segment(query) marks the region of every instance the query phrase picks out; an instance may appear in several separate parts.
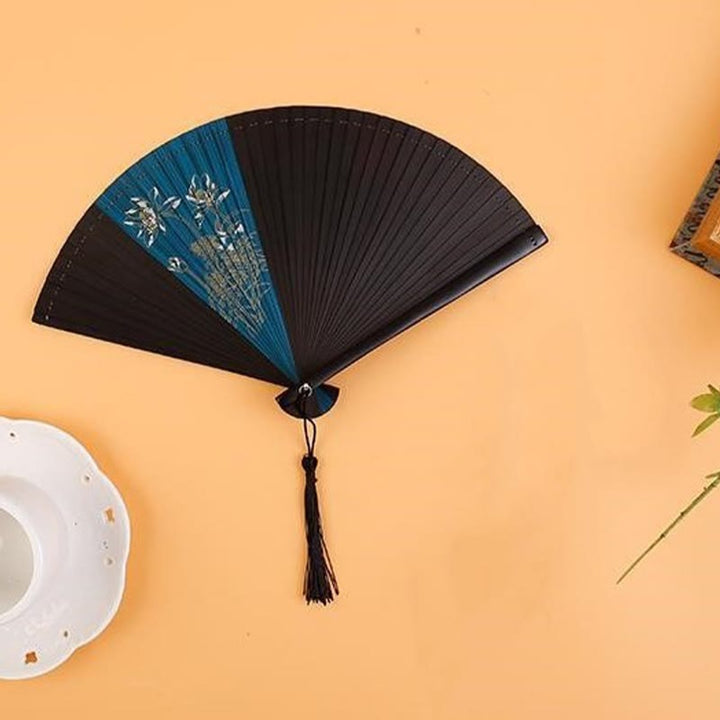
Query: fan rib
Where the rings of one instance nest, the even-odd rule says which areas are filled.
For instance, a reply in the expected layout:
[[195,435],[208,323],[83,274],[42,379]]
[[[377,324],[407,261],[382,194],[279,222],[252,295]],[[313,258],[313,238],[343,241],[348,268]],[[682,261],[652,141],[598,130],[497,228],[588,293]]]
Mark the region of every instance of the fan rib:
[[[342,317],[341,312],[347,306],[349,298],[364,297],[363,308],[355,308],[355,312],[362,311],[366,316],[376,285],[391,283],[404,272],[405,267],[395,267],[394,263],[398,257],[406,259],[406,266],[411,266],[417,257],[416,247],[405,247],[401,239],[415,238],[415,229],[427,211],[427,207],[421,210],[417,204],[422,200],[431,202],[427,188],[429,183],[438,176],[429,174],[426,183],[421,186],[417,196],[411,201],[411,205],[404,216],[410,223],[409,227],[399,226],[389,238],[385,235],[378,235],[374,248],[393,248],[378,257],[383,265],[393,267],[393,275],[384,277],[373,271],[378,266],[367,268],[357,268],[345,290],[344,296],[339,302],[332,317],[323,328],[322,338],[334,338],[338,317]],[[424,163],[409,185],[408,198],[412,193],[423,174],[432,170]],[[452,175],[452,170],[442,181],[441,185],[436,190],[434,198],[441,192]],[[389,229],[393,224],[395,218],[390,218]],[[371,235],[369,250],[373,247]],[[369,262],[376,258],[376,254]],[[429,153],[425,158],[430,158]],[[354,323],[349,321],[349,326]]]
[[[336,282],[335,287],[340,289],[340,296],[335,295],[329,306],[329,315],[324,318],[324,322],[319,328],[315,342],[320,346],[322,337],[332,336],[335,318],[341,314],[357,280],[362,274],[362,267],[367,257],[373,250],[373,239],[378,237],[370,232],[367,227],[357,222],[353,234],[346,237],[347,250],[343,262],[338,271],[338,275],[348,278],[349,268],[353,268],[351,281],[341,286]],[[392,177],[392,170],[399,156],[403,144],[399,143],[391,152],[384,152],[373,171],[373,179],[367,185],[367,192],[361,212],[366,220],[383,217],[383,207],[379,204],[382,198],[392,197],[392,191],[385,192]],[[384,149],[391,142],[394,135],[391,130],[382,128],[384,118],[377,122],[375,135],[384,136]],[[382,180],[376,183],[374,179],[379,172]],[[372,282],[372,277],[366,276],[365,283]]]
[[330,247],[329,253],[323,253],[324,262],[322,274],[318,276],[330,279],[319,286],[319,298],[314,307],[312,315],[313,319],[305,330],[306,341],[311,349],[316,344],[313,328],[321,325],[324,317],[332,306],[332,292],[337,274],[337,264],[344,251],[344,247],[341,241],[340,227],[350,191],[350,184],[342,180],[348,176],[358,154],[360,146],[360,136],[357,125],[345,118],[352,116],[350,112],[339,110],[335,113],[341,116],[336,122],[336,127],[343,128],[343,136],[346,140],[337,168],[336,184],[342,188],[342,192],[335,192],[331,216],[329,220],[331,230],[320,242]]
[[[408,192],[389,219],[387,230],[381,236],[379,233],[375,246],[379,248],[392,248],[381,255],[374,270],[356,271],[350,280],[343,302],[344,307],[348,307],[348,299],[362,297],[364,302],[350,306],[351,315],[346,318],[348,326],[354,326],[361,317],[366,317],[369,309],[369,294],[379,285],[395,282],[397,278],[402,276],[404,269],[395,265],[397,258],[404,258],[410,266],[417,257],[416,249],[413,245],[415,237],[414,230],[426,211],[427,205],[445,186],[452,173],[452,165],[438,166],[442,153],[433,149],[442,141],[435,138],[430,138],[431,145],[423,145],[422,134],[417,141],[418,147],[430,150],[424,156],[423,161],[412,176],[405,175]],[[323,338],[334,338],[338,320],[341,316],[339,310],[335,313],[334,326],[327,325],[324,329]],[[431,180],[440,183],[433,192],[428,191]],[[382,273],[383,268],[392,268],[392,273]],[[360,284],[356,286],[355,281],[359,280]],[[324,346],[320,352],[325,352]]]
[[509,267],[546,243],[547,238],[538,226],[534,226],[519,235],[512,241],[505,244],[478,264],[427,297],[424,301],[395,319],[371,335],[362,339],[326,364],[305,380],[314,387],[321,384],[380,345],[432,314],[446,305]]
[[[488,216],[454,242],[461,228],[452,229],[460,214],[443,224],[447,233],[445,243],[450,249],[443,248],[443,254],[438,256],[432,243],[434,235],[429,232],[434,219],[430,211],[420,214],[419,220],[425,213],[430,215],[427,226],[415,234],[419,246],[424,236],[428,236],[427,242],[421,248],[413,248],[413,252],[407,255],[407,261],[397,268],[397,275],[406,279],[393,287],[391,278],[376,286],[372,292],[366,291],[367,298],[364,315],[370,321],[375,319],[380,323],[382,309],[377,306],[379,302],[384,301],[392,307],[394,298],[402,298],[406,305],[414,303],[417,298],[425,296],[426,286],[422,282],[433,284],[443,282],[442,274],[434,273],[429,265],[442,266],[446,275],[453,275],[455,270],[449,259],[458,247],[462,247],[462,243],[474,234],[479,237],[486,221],[492,220],[493,216]],[[483,235],[483,254],[491,253],[497,241],[492,241],[492,233]],[[463,220],[462,224],[466,225],[473,221],[474,214],[480,214],[494,196],[489,196],[480,207],[476,208],[471,216]],[[474,246],[464,251],[470,260],[478,258],[478,249]],[[503,234],[499,242],[517,233],[517,228],[510,228],[509,232]],[[331,328],[326,335],[335,338],[336,328]],[[406,272],[410,267],[414,268],[412,275]],[[494,191],[495,196],[503,190],[499,188]],[[526,216],[521,212],[521,219],[526,221]],[[445,208],[441,208],[435,212],[441,213]],[[371,270],[364,273],[372,276]],[[504,222],[507,218],[499,218]]]
[[[477,257],[476,253],[466,251],[464,256],[452,262],[444,261],[443,273],[433,273],[432,268],[429,268],[422,283],[415,280],[408,279],[405,286],[412,284],[413,294],[407,293],[404,297],[412,297],[417,299],[426,297],[441,278],[452,278],[461,273],[468,267],[468,256]],[[373,328],[380,326],[389,320],[388,314],[378,314],[374,316],[370,313],[364,323],[354,327],[353,335],[360,336],[372,332]],[[497,249],[498,243],[494,243],[487,251],[486,257],[490,257]],[[391,299],[402,296],[403,287],[398,287]],[[346,341],[346,336],[341,336],[336,339],[336,344],[341,344]],[[506,242],[507,235],[503,233],[503,247]],[[404,305],[413,305],[408,301]]]
[[[356,147],[356,152],[362,152],[362,161],[353,164],[348,177],[337,229],[332,241],[337,248],[337,252],[333,256],[334,263],[329,266],[326,274],[328,286],[328,299],[323,307],[317,308],[320,316],[319,321],[322,327],[322,318],[328,313],[332,313],[335,303],[334,297],[338,287],[342,287],[342,280],[350,252],[354,229],[352,224],[354,215],[360,198],[362,181],[368,172],[368,167],[372,159],[371,151],[373,137],[367,133],[362,132],[368,128],[366,123],[358,121],[350,121],[358,130],[358,141]],[[309,337],[306,335],[302,340],[305,347],[305,357],[312,350],[312,346],[308,346]],[[303,367],[307,370],[309,364],[305,362]]]

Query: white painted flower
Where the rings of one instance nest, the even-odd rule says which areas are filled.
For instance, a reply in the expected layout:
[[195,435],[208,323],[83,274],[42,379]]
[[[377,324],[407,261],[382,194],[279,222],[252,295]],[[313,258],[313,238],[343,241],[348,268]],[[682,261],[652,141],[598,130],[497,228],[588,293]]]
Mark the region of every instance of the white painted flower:
[[187,272],[189,268],[186,262],[181,258],[174,256],[168,259],[167,269],[171,272],[181,274]]
[[230,193],[230,189],[225,189],[221,191],[218,186],[210,177],[207,173],[203,173],[200,179],[195,175],[191,178],[191,182],[185,197],[191,203],[194,208],[194,219],[200,224],[207,210],[217,210],[217,207],[227,198]]
[[160,201],[160,194],[157,187],[153,187],[150,199],[137,196],[131,198],[132,206],[126,210],[124,224],[137,228],[137,237],[144,239],[148,247],[152,245],[159,234],[166,232],[164,217],[180,205],[181,199],[176,196],[170,196],[165,201]]

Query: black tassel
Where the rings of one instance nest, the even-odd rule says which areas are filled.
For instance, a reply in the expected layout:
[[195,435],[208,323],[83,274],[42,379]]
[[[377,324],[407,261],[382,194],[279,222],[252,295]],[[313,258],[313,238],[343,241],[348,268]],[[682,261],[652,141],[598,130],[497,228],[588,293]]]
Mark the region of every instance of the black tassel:
[[318,462],[314,455],[308,454],[302,458],[302,466],[305,472],[305,489],[304,493],[305,515],[305,524],[308,552],[304,582],[304,593],[307,603],[316,602],[324,605],[332,601],[339,591],[336,579],[323,534],[316,484],[316,470]]
[[305,412],[305,399],[312,390],[306,385],[308,392],[301,395],[302,401],[300,407],[302,412],[304,433],[308,453],[302,458],[302,465],[305,475],[304,505],[305,509],[305,528],[308,550],[304,581],[304,595],[308,604],[312,602],[326,604],[332,601],[340,592],[324,538],[316,486],[317,481],[316,472],[318,461],[314,453],[317,431],[315,423]]

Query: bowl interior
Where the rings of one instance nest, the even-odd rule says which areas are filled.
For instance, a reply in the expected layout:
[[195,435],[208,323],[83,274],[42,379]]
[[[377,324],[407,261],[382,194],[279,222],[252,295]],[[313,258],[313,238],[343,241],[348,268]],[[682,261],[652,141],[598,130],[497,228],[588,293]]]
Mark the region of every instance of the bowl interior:
[[0,508],[0,617],[14,608],[25,596],[30,586],[34,571],[34,556],[30,537],[18,519],[4,509]]

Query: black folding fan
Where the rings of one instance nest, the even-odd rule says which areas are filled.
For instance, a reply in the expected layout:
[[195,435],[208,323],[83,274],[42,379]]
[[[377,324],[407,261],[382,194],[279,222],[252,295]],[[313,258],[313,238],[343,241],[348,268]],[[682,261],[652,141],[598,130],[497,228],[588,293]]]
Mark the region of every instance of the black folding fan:
[[288,107],[247,112],[208,123],[169,141],[137,162],[108,187],[78,222],[51,269],[34,311],[35,322],[251,376],[286,388],[276,399],[284,411],[303,420],[307,452],[303,458],[308,555],[304,590],[307,601],[329,602],[338,589],[323,537],[315,485],[315,419],[335,404],[339,390],[325,382],[373,349],[543,245],[547,238],[514,196],[484,168],[447,142],[405,123],[366,112],[326,107]]

